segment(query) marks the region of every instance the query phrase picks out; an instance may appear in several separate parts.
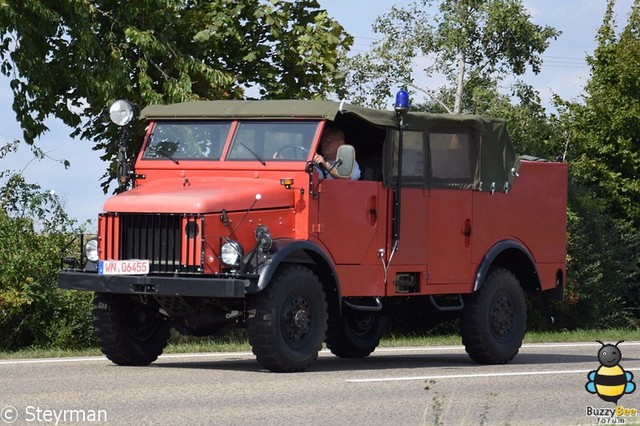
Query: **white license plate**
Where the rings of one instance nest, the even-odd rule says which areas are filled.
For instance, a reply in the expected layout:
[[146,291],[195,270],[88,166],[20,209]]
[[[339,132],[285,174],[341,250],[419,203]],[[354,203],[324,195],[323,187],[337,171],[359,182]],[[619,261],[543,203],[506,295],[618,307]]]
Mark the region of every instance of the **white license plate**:
[[148,274],[150,269],[149,264],[149,260],[107,260],[103,261],[100,261],[98,267],[98,275],[144,275]]

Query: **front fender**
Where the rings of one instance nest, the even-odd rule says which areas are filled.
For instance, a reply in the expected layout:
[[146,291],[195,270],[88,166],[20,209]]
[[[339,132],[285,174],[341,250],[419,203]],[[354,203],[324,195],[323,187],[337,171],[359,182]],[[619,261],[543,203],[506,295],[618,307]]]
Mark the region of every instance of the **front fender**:
[[250,292],[257,292],[262,290],[266,287],[273,277],[279,266],[283,263],[307,264],[315,267],[316,273],[320,275],[321,280],[328,278],[327,273],[322,273],[322,271],[327,271],[333,281],[335,287],[339,293],[339,288],[337,276],[333,263],[327,254],[318,245],[306,240],[280,239],[274,240],[272,248],[269,251],[267,260],[261,264],[256,272],[260,275],[257,284]]

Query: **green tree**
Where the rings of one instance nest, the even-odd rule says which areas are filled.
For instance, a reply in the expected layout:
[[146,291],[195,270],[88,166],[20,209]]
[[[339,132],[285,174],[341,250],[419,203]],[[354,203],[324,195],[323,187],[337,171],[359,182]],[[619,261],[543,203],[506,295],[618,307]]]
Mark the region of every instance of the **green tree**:
[[[515,83],[510,93],[505,94],[500,93],[497,81],[474,81],[472,87],[465,91],[463,99],[463,110],[471,113],[504,118],[507,122],[508,130],[518,153],[536,156],[552,160],[564,157],[566,146],[566,131],[557,114],[548,114],[537,91],[527,84]],[[428,99],[427,102],[414,104],[411,109],[436,113],[447,113],[437,102]],[[453,90],[442,87],[439,91],[442,99],[453,99]]]
[[597,35],[597,47],[593,55],[586,58],[591,67],[591,76],[585,87],[582,102],[559,102],[560,120],[566,130],[571,179],[569,205],[568,279],[567,296],[571,316],[581,318],[583,325],[638,325],[640,321],[640,183],[640,137],[637,130],[640,126],[640,25],[640,0],[635,0],[624,29],[617,31],[613,13],[615,1],[610,0],[601,26]]
[[[355,101],[382,107],[391,96],[391,88],[399,85],[423,92],[436,104],[447,112],[458,113],[463,111],[463,100],[475,97],[471,92],[475,88],[482,89],[489,82],[496,82],[512,75],[518,76],[524,74],[529,67],[535,73],[539,72],[542,61],[539,55],[545,51],[551,39],[555,39],[560,33],[549,26],[541,27],[532,23],[529,15],[520,0],[420,0],[413,3],[406,9],[395,7],[375,21],[373,29],[383,37],[381,41],[374,43],[370,51],[353,57],[349,62],[352,71],[349,75],[349,87],[353,88],[351,94]],[[421,70],[428,76],[443,75],[447,84],[441,88],[420,88],[415,85],[415,64],[431,61]]]
[[[125,98],[140,106],[200,99],[243,98],[251,87],[263,98],[299,97],[304,98],[321,97],[326,93],[339,91],[341,76],[337,68],[342,49],[349,49],[352,39],[337,22],[320,9],[316,0],[289,1],[281,0],[216,0],[203,2],[195,0],[150,0],[142,2],[115,2],[111,0],[72,0],[46,1],[0,0],[0,71],[11,78],[16,116],[24,131],[24,142],[31,144],[46,131],[45,118],[52,116],[60,119],[74,130],[72,135],[98,142],[97,149],[105,149],[104,159],[113,162],[117,151],[115,130],[105,118],[105,108],[116,99]],[[110,172],[113,177],[115,168],[112,163]]]
[[587,58],[591,68],[591,77],[585,88],[584,102],[568,104],[567,120],[572,122],[571,143],[569,153],[573,175],[578,182],[591,188],[597,197],[606,202],[611,216],[633,223],[636,229],[640,228],[640,136],[638,132],[640,125],[640,25],[640,1],[635,1],[625,28],[617,35],[613,11],[615,0],[609,0],[606,15],[597,37],[598,45],[593,55]]
[[567,264],[567,286],[565,292],[565,301],[557,306],[559,324],[568,328],[611,327],[640,327],[640,301],[637,296],[640,292],[640,234],[629,222],[614,217],[610,214],[608,202],[597,195],[592,187],[580,183],[571,175],[569,193]]

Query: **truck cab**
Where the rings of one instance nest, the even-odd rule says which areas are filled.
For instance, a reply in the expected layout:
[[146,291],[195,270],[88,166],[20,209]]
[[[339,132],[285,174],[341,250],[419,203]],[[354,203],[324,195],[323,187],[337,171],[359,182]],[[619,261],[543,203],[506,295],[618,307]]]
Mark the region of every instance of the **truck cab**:
[[[171,327],[187,335],[211,335],[230,326],[245,326],[258,363],[272,371],[302,371],[312,366],[324,341],[335,356],[351,358],[367,357],[378,346],[387,318],[398,318],[421,329],[439,321],[459,318],[462,338],[469,355],[479,363],[505,364],[517,354],[526,329],[525,295],[541,294],[544,299],[561,299],[565,281],[567,164],[516,156],[503,120],[479,116],[383,111],[330,101],[275,100],[271,101],[204,101],[146,107],[139,117],[147,124],[144,140],[131,171],[121,177],[122,191],[106,201],[98,222],[98,238],[90,242],[90,260],[85,267],[60,271],[60,287],[94,292],[94,325],[102,351],[117,365],[145,365],[153,362],[165,347]],[[339,128],[346,136],[335,163],[339,179],[333,178],[313,162],[326,127]],[[356,164],[361,171],[359,180],[349,179]]]

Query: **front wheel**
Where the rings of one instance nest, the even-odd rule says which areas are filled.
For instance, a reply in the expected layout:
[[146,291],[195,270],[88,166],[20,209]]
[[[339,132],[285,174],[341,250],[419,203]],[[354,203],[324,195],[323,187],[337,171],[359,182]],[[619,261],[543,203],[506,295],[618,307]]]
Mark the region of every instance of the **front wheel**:
[[96,293],[93,302],[93,321],[94,329],[101,351],[115,364],[127,366],[143,366],[151,364],[162,353],[168,342],[171,324],[156,306],[139,302],[127,295]]
[[506,269],[498,268],[491,272],[480,289],[465,300],[465,308],[462,314],[460,322],[462,341],[469,356],[475,361],[482,364],[502,364],[512,360],[519,351],[526,329],[526,305],[523,291],[516,276]]
[[253,295],[248,299],[249,307],[249,316],[247,323],[249,341],[259,364],[269,370],[276,372],[294,372],[306,370],[317,358],[325,337],[327,322],[327,305],[324,292],[317,276],[310,269],[297,265],[284,267],[262,292]]

